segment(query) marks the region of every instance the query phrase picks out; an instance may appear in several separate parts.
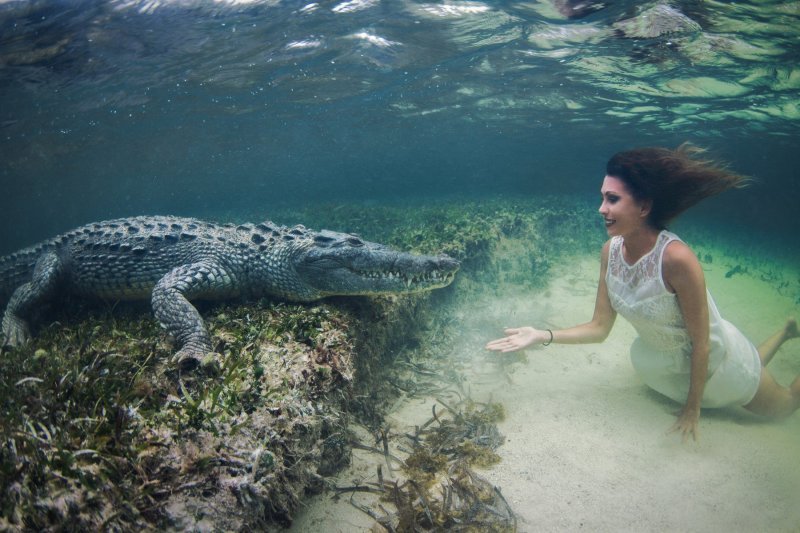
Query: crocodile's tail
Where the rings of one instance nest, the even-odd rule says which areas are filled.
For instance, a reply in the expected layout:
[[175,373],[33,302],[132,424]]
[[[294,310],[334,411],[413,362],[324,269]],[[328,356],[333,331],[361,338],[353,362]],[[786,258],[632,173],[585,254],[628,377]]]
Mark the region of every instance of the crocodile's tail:
[[40,245],[30,247],[6,256],[0,257],[0,307],[0,315],[14,291],[17,287],[31,279],[37,259],[42,253],[44,246]]

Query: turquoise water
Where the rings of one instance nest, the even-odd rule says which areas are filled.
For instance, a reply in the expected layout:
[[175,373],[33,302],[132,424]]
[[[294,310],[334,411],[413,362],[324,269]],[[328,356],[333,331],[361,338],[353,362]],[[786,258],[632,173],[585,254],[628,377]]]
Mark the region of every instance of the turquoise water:
[[[226,219],[267,219],[322,203],[320,218],[352,206],[417,205],[463,198],[468,200],[575,197],[576,205],[597,201],[606,160],[612,153],[635,146],[695,142],[757,181],[748,189],[726,193],[695,208],[674,228],[701,253],[709,286],[724,314],[754,340],[760,340],[797,309],[800,212],[800,3],[765,0],[735,2],[683,0],[668,2],[598,1],[581,11],[582,2],[565,0],[491,1],[336,0],[319,2],[267,0],[0,0],[0,255],[92,221],[141,214],[169,214]],[[451,348],[470,364],[469,389],[509,405],[502,463],[489,473],[527,523],[551,529],[681,530],[695,527],[790,530],[796,523],[798,414],[785,423],[761,424],[735,413],[703,414],[701,444],[689,448],[664,435],[676,406],[661,401],[638,381],[626,356],[634,333],[620,320],[608,342],[599,346],[554,346],[500,372],[482,346],[507,326],[563,327],[590,318],[596,286],[597,254],[578,257],[575,264],[553,265],[552,287],[480,284],[478,297],[453,312],[459,341]],[[790,344],[770,366],[784,384],[798,374],[796,344]],[[510,265],[522,265],[539,251],[532,243],[513,242],[502,249]],[[598,222],[596,235],[580,235],[599,243],[606,237]],[[652,523],[614,522],[640,515]]]
[[800,152],[797,137],[800,120],[800,8],[797,3],[682,1],[666,4],[631,2],[595,3],[595,10],[569,12],[570,1],[436,2],[361,0],[316,3],[269,0],[183,0],[23,1],[0,1],[0,177],[0,254],[90,221],[134,214],[167,213],[206,216],[240,211],[270,213],[271,208],[322,202],[419,201],[456,194],[474,197],[563,193],[596,197],[607,156],[618,150],[644,144],[675,146],[686,139],[707,147],[739,171],[759,178],[757,186],[716,199],[694,213],[728,229],[778,237],[795,251],[800,191],[796,181]]

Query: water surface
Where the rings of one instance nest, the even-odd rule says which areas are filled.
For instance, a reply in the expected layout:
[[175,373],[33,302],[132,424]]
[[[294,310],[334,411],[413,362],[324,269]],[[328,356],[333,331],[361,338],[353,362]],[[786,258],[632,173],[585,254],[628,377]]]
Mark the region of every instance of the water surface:
[[794,247],[800,190],[795,181],[800,155],[797,137],[800,120],[800,3],[779,1],[739,2],[694,1],[654,2],[608,1],[582,11],[566,0],[518,2],[352,0],[314,3],[270,0],[122,0],[84,1],[0,0],[0,177],[0,252],[6,252],[91,220],[146,213],[228,216],[239,211],[270,213],[270,208],[321,202],[375,202],[428,199],[455,194],[475,196],[563,193],[596,197],[607,156],[615,151],[644,144],[675,146],[686,139],[708,147],[740,171],[758,177],[758,186],[708,203],[696,213],[743,231],[782,236]]

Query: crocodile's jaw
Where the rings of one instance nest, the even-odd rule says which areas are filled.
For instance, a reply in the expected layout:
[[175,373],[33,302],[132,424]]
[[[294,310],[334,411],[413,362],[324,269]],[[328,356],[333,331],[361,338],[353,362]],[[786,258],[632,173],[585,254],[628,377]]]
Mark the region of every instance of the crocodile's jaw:
[[365,242],[361,247],[319,248],[313,247],[296,258],[295,269],[301,281],[323,295],[373,295],[410,293],[426,291],[446,286],[452,282],[459,267],[458,262],[446,256],[421,256],[392,250],[384,246]]

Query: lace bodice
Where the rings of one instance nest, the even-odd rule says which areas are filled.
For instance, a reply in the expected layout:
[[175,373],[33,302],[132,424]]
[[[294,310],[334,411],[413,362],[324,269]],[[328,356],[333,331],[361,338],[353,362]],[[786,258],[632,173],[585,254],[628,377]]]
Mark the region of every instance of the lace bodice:
[[669,231],[661,231],[653,249],[632,265],[628,265],[624,259],[622,251],[623,238],[618,236],[611,239],[606,279],[610,301],[613,308],[634,326],[643,342],[659,351],[688,353],[691,343],[678,302],[676,295],[669,292],[664,284],[661,265],[664,251],[669,242],[680,239]]

